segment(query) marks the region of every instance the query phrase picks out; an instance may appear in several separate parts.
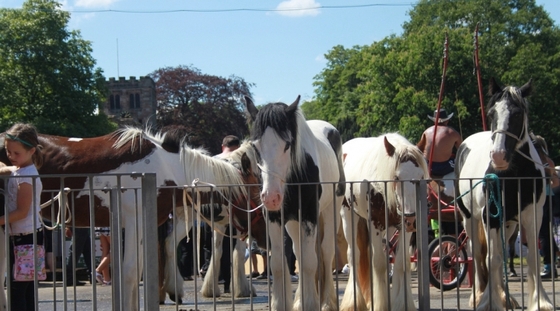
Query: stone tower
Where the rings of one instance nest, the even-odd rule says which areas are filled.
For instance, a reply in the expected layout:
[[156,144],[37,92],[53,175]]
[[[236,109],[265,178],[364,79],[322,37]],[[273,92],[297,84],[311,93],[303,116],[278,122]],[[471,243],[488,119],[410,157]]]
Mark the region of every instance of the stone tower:
[[121,126],[128,125],[132,125],[142,127],[146,126],[150,127],[154,127],[156,122],[156,95],[155,82],[148,76],[140,77],[138,81],[133,75],[127,80],[123,77],[119,77],[119,79],[111,78],[106,82],[109,90],[109,95],[104,105],[104,111],[109,117],[112,120]]

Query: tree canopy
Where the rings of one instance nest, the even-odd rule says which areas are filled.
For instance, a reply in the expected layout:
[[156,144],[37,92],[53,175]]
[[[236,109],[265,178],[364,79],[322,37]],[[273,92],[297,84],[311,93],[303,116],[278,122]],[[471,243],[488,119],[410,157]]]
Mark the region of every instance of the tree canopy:
[[95,61],[91,55],[92,50],[90,42],[82,39],[78,31],[67,30],[70,14],[62,10],[59,3],[47,0],[27,0],[21,9],[0,9],[0,131],[17,122],[26,122],[34,124],[40,132],[66,136],[95,136],[107,133],[115,128],[101,112],[98,113],[99,104],[103,102],[106,96],[105,80],[100,69],[94,69]]
[[442,106],[456,115],[451,121],[464,137],[482,130],[482,123],[477,84],[473,60],[473,33],[479,22],[479,54],[484,93],[491,77],[507,85],[522,85],[532,78],[535,90],[530,98],[530,127],[535,133],[545,137],[555,152],[560,146],[560,125],[552,116],[560,114],[560,31],[541,6],[536,5],[534,0],[422,0],[409,12],[410,20],[403,24],[404,33],[400,36],[392,35],[370,45],[347,48],[336,46],[325,55],[328,62],[326,68],[315,77],[315,99],[302,105],[307,116],[327,120],[339,128],[345,140],[359,136],[373,136],[392,131],[399,131],[414,143],[418,141],[424,129],[433,123],[426,116],[436,110],[442,74],[442,61],[445,36],[449,38],[449,62]]
[[242,100],[243,96],[250,94],[249,89],[251,85],[241,78],[234,76],[224,78],[201,73],[199,69],[189,66],[160,68],[149,75],[156,82],[157,110],[157,122],[159,127],[165,127],[171,125],[183,125],[188,134],[187,141],[193,146],[203,146],[214,154],[222,152],[220,148],[223,137],[231,134],[243,139],[248,132]]

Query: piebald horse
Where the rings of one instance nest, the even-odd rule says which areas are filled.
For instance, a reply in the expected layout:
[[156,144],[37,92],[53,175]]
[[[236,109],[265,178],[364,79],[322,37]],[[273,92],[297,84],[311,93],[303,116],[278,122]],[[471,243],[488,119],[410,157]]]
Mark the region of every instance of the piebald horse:
[[[340,134],[333,126],[323,121],[306,121],[298,105],[299,97],[290,106],[283,103],[270,103],[257,110],[250,98],[246,97],[246,105],[251,119],[251,143],[256,155],[252,161],[256,162],[261,173],[263,186],[261,194],[261,200],[267,209],[271,250],[270,266],[274,280],[272,287],[272,310],[337,310],[337,301],[331,268],[334,256],[336,231],[335,222],[335,212],[340,209],[345,188]],[[283,245],[283,223],[293,242],[293,249],[299,265],[300,277],[294,300],[292,300],[291,284],[285,257],[282,253]],[[316,243],[318,225],[325,234]]]
[[[543,205],[545,198],[545,183],[543,166],[538,154],[529,137],[528,103],[525,98],[531,93],[531,81],[521,87],[508,86],[502,87],[492,79],[490,83],[490,98],[487,109],[487,115],[491,126],[489,131],[476,133],[464,140],[457,153],[455,171],[458,178],[456,188],[460,194],[468,193],[458,198],[457,202],[464,219],[464,227],[471,240],[476,277],[475,289],[470,302],[478,310],[503,310],[508,304],[503,278],[503,241],[507,241],[514,231],[518,221],[525,229],[529,251],[527,275],[528,286],[528,310],[533,311],[554,309],[540,281],[538,266],[537,235],[542,221]],[[517,303],[510,297],[509,301],[514,307]],[[477,185],[481,180],[486,181],[482,184]]]
[[[223,160],[212,158],[203,149],[193,149],[186,145],[182,139],[168,133],[159,132],[154,134],[135,128],[125,128],[107,135],[91,138],[73,138],[39,134],[39,142],[44,148],[45,162],[39,171],[40,175],[55,174],[76,174],[80,176],[64,178],[63,185],[73,190],[67,201],[75,203],[73,219],[77,227],[90,227],[90,193],[93,193],[95,226],[106,227],[110,226],[109,197],[101,188],[117,186],[117,177],[109,174],[128,174],[134,172],[157,172],[158,195],[157,200],[157,223],[161,224],[167,220],[170,212],[176,207],[177,215],[184,215],[182,195],[173,195],[175,190],[172,186],[188,185],[197,178],[216,185],[241,185],[219,189],[224,196],[241,200],[240,206],[246,206],[247,191],[243,186],[244,179],[239,169]],[[123,304],[125,310],[139,310],[138,301],[139,272],[143,264],[143,252],[138,251],[141,245],[142,227],[135,224],[141,223],[141,196],[140,191],[125,190],[121,194],[122,212],[122,227],[126,229],[122,272],[124,285]],[[166,273],[166,283],[162,288],[166,290],[172,300],[180,301],[183,294],[183,280],[178,272],[174,256],[167,256]],[[43,190],[58,190],[61,186],[60,178],[42,178]],[[192,222],[177,221],[175,228],[180,241],[192,227]],[[125,189],[139,188],[140,181],[124,175],[120,180],[120,186]],[[51,215],[51,208],[42,209],[42,217],[55,220],[56,215]],[[0,163],[10,163],[4,150],[0,150]],[[177,246],[167,242],[167,254],[173,254]],[[43,192],[42,203],[51,198],[49,193]],[[4,147],[4,135],[0,135],[0,149]],[[90,178],[95,188],[89,191]],[[241,221],[247,222],[247,217],[243,216]],[[176,293],[175,284],[180,284]]]
[[[427,164],[420,150],[398,133],[390,133],[375,137],[351,139],[343,145],[345,175],[348,181],[356,182],[346,187],[345,206],[341,211],[345,236],[349,242],[348,261],[351,267],[347,286],[341,305],[341,310],[390,310],[405,310],[415,310],[410,283],[410,264],[402,258],[410,258],[407,247],[402,247],[410,244],[411,233],[417,209],[415,182],[429,178]],[[388,236],[389,228],[402,227],[399,238],[392,279],[392,287],[389,298],[387,272],[387,259],[383,237]],[[358,225],[360,220],[368,221],[368,226]],[[372,258],[367,258],[370,247]],[[373,266],[373,279],[370,280],[371,270]],[[360,217],[353,217],[353,211]],[[371,294],[371,284],[373,288],[373,298]],[[371,231],[368,235],[368,227]]]

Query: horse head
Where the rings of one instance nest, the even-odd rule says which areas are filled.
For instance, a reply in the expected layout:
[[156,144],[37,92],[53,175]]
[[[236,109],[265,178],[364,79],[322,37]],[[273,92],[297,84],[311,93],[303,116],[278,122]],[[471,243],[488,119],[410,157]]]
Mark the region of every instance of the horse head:
[[298,107],[300,96],[290,105],[282,103],[269,103],[260,109],[256,108],[249,97],[245,98],[247,109],[250,116],[248,120],[252,120],[251,133],[252,146],[257,154],[257,164],[261,172],[263,185],[261,200],[269,211],[278,211],[282,206],[286,182],[292,173],[300,171],[304,163],[305,158],[300,147],[298,128],[301,122],[306,122]]
[[415,185],[412,181],[428,178],[429,175],[427,166],[422,154],[418,148],[410,143],[403,137],[399,135],[393,134],[390,136],[394,143],[390,143],[386,135],[384,138],[384,145],[387,156],[393,160],[395,165],[385,165],[387,170],[394,170],[391,177],[390,171],[381,174],[393,180],[393,186],[394,192],[387,189],[387,203],[394,201],[399,213],[401,213],[405,216],[407,224],[414,223],[416,212],[416,192]]
[[491,125],[493,147],[490,152],[491,164],[494,169],[500,171],[508,169],[514,152],[520,147],[528,142],[528,104],[525,98],[530,95],[532,87],[530,79],[526,84],[519,88],[512,86],[501,87],[492,77],[490,84],[490,92],[491,98],[489,104],[487,115]]

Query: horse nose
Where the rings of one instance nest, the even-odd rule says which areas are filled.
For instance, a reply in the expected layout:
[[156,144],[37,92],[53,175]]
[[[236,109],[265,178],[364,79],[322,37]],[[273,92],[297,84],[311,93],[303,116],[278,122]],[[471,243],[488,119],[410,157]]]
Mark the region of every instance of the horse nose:
[[282,197],[280,193],[278,192],[262,192],[261,195],[261,200],[265,207],[270,211],[276,211],[280,210],[282,201]]
[[490,159],[491,157],[493,167],[496,169],[502,170],[507,169],[508,165],[508,163],[506,160],[506,154],[504,150],[492,150],[490,153]]

